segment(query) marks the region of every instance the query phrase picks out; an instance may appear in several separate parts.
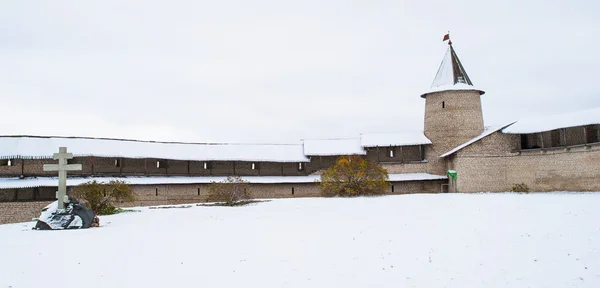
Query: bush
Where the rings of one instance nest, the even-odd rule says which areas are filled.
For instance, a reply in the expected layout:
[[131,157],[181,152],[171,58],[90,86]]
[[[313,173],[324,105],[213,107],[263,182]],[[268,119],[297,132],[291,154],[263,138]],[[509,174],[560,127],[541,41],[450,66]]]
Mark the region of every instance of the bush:
[[87,207],[93,210],[98,214],[103,215],[107,215],[119,213],[121,209],[115,207],[115,203],[120,202],[131,202],[135,200],[135,194],[132,192],[130,187],[123,181],[114,180],[107,183],[94,181],[92,181],[81,184],[76,187],[71,194],[71,196],[80,200],[85,203]]
[[521,183],[519,184],[514,184],[512,187],[511,191],[514,192],[525,192],[525,193],[529,192],[529,188],[528,187],[525,183]]
[[350,197],[354,196],[371,195],[377,195],[384,194],[388,186],[388,174],[386,170],[378,165],[367,161],[359,156],[344,156],[338,158],[335,164],[325,171],[321,176],[321,183],[322,195],[327,197],[338,196]]
[[208,195],[207,202],[220,202],[230,206],[234,206],[239,203],[251,199],[247,192],[249,186],[248,182],[243,180],[240,176],[228,176],[224,181],[220,182],[212,182],[209,186],[208,191]]

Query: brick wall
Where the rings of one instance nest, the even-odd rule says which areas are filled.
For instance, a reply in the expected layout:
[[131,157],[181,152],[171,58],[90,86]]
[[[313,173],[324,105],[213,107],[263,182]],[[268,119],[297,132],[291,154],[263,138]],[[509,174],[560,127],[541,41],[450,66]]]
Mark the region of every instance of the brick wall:
[[[209,184],[169,184],[165,185],[131,185],[132,190],[136,193],[136,201],[129,203],[119,203],[118,206],[123,207],[163,205],[169,205],[205,202],[208,196]],[[321,195],[320,186],[316,183],[279,183],[275,184],[250,184],[248,192],[253,198],[284,198],[307,197],[317,197]],[[50,203],[50,201],[41,201],[32,202],[6,202],[0,203],[0,224],[30,221],[33,217],[38,217],[42,208]],[[440,185],[446,181],[413,181],[409,182],[399,182],[391,183],[388,193],[393,194],[422,193],[436,193],[440,191]],[[30,199],[35,188],[17,190],[19,199]],[[12,201],[15,190],[0,190],[0,197],[5,194],[9,196]],[[38,188],[45,189],[42,193],[54,195],[54,188]]]
[[504,134],[496,132],[456,153],[450,160],[449,166],[458,172],[457,184],[459,192],[502,191],[510,191],[514,183],[526,183],[531,191],[600,191],[600,145],[576,146],[578,147],[518,151],[519,135]]
[[34,217],[35,218],[39,217],[41,210],[52,202],[46,201],[42,201],[38,202],[18,202],[0,203],[0,224],[14,223],[31,221]]
[[[480,94],[475,91],[445,91],[426,95],[424,130],[425,134],[433,143],[433,149],[440,155],[469,140],[481,134],[484,130]],[[444,108],[441,106],[444,101]]]
[[[421,149],[423,149],[423,157],[425,153],[423,146],[414,145],[412,146],[397,146],[383,147],[367,148],[367,152],[366,159],[371,162],[377,163],[394,162],[403,162],[420,161],[424,158],[421,157]],[[393,153],[389,154],[391,150]]]
[[11,166],[4,165],[0,165],[0,175],[5,176],[18,176],[22,174],[23,165],[24,163],[22,159],[0,159],[6,162],[9,162],[6,160],[10,160],[11,164]]

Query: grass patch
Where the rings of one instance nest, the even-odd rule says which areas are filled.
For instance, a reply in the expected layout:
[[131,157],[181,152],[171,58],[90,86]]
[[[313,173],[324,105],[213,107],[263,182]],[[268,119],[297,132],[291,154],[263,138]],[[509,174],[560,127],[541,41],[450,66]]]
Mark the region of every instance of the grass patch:
[[256,203],[265,202],[270,202],[267,200],[242,200],[244,201],[239,201],[231,203],[224,202],[220,202],[201,204],[195,204],[198,206],[214,206],[231,207],[244,206]]
[[148,208],[151,209],[165,209],[182,208],[190,208],[193,206],[191,205],[170,205],[168,206],[153,206]]

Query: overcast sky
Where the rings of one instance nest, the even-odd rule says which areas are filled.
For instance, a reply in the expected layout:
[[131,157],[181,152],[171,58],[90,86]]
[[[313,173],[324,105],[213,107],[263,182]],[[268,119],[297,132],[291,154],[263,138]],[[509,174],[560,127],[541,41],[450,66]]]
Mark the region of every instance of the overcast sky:
[[3,109],[0,134],[24,134],[111,137],[156,140],[211,142],[273,142],[294,143],[307,138],[351,137],[365,132],[392,132],[423,130],[424,100],[419,96],[429,88],[447,48],[441,37],[449,30],[457,53],[475,86],[487,92],[482,97],[485,125],[501,124],[534,114],[554,113],[600,106],[600,47],[600,1],[530,1],[383,1],[315,0],[293,1],[272,0],[234,1],[140,1],[107,0],[97,1],[32,1],[6,0],[0,2],[0,105]]

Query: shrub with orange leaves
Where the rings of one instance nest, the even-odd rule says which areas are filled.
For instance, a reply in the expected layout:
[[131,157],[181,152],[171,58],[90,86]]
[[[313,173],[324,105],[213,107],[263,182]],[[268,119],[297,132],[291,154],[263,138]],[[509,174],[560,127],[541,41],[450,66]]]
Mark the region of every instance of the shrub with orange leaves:
[[386,170],[377,164],[369,162],[359,156],[342,156],[337,159],[336,163],[325,171],[321,176],[321,183],[322,195],[328,197],[337,196],[348,197],[368,195],[378,195],[385,194],[386,189],[389,185],[387,181],[388,179],[388,174]]

